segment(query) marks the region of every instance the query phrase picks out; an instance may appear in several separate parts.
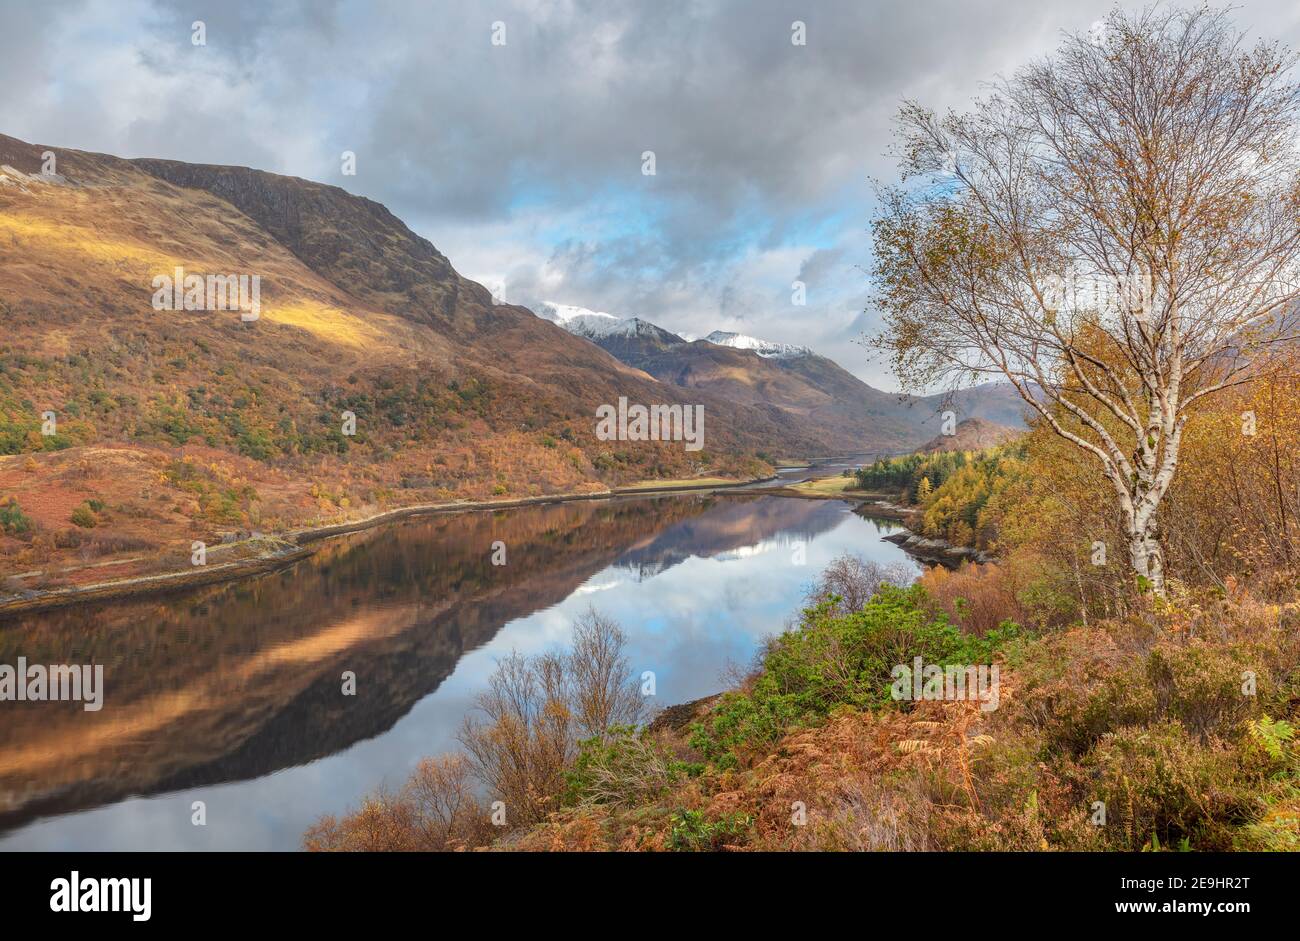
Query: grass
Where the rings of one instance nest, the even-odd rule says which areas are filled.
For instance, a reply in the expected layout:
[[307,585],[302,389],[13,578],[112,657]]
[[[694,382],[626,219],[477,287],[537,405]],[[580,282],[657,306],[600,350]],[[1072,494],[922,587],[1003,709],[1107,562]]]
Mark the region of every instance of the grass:
[[75,254],[112,267],[119,272],[124,265],[146,266],[158,273],[170,273],[175,266],[185,264],[182,260],[132,241],[113,241],[103,232],[92,228],[58,221],[52,222],[22,214],[6,212],[0,219],[0,233],[14,244],[41,256],[51,254]]
[[309,299],[302,299],[283,305],[263,309],[262,314],[267,320],[300,328],[325,341],[340,343],[363,350],[367,345],[379,342],[380,334],[364,320],[329,305],[319,303]]
[[[324,817],[303,841],[310,850],[439,849],[484,846],[523,851],[671,850],[1190,851],[1293,850],[1300,846],[1300,676],[1300,601],[1280,605],[1248,598],[1206,597],[1191,608],[1162,611],[1043,629],[1018,626],[1012,575],[1005,566],[988,566],[977,580],[971,568],[939,580],[930,573],[908,588],[879,584],[866,602],[848,602],[844,583],[825,572],[794,627],[768,640],[755,671],[700,709],[686,728],[605,724],[605,732],[551,751],[562,759],[538,763],[548,776],[524,783],[544,797],[530,818],[513,822],[507,835],[488,824],[488,807],[474,803],[468,784],[452,774],[466,759],[444,756],[394,801],[375,794],[341,821]],[[936,690],[917,699],[897,692],[898,668],[919,658],[931,667],[997,666],[991,698]],[[971,592],[1004,600],[998,618],[972,619]],[[463,820],[446,820],[446,807],[463,808]],[[1247,673],[1259,682],[1247,695],[1240,686]],[[991,591],[986,579],[1003,580],[1007,591]],[[964,579],[959,598],[949,578]]]
[[618,491],[630,491],[668,489],[682,489],[707,486],[736,484],[743,482],[732,478],[714,477],[703,477],[699,478],[653,479],[618,487]]
[[835,476],[805,481],[797,484],[791,485],[789,489],[805,493],[824,495],[838,494],[855,487],[856,479],[852,477]]

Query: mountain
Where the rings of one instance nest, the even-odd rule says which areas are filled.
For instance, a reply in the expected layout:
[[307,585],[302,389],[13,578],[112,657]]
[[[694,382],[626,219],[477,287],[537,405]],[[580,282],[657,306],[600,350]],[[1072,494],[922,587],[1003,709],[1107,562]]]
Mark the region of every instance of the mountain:
[[[1030,408],[1010,384],[1003,382],[991,382],[919,399],[929,404],[939,414],[950,409],[960,418],[976,418],[1019,431],[1027,427],[1026,414],[1030,412]],[[927,422],[926,428],[933,423]]]
[[742,405],[770,405],[814,426],[832,431],[841,453],[911,450],[940,430],[946,410],[954,411],[959,418],[978,418],[1021,427],[1023,403],[1010,385],[992,383],[947,394],[917,397],[884,392],[866,384],[833,361],[802,346],[776,342],[732,332],[714,331],[701,340],[690,341],[636,317],[628,319],[547,302],[538,313],[596,344],[622,361],[672,385],[712,392]]
[[[343,521],[410,504],[590,491],[645,478],[764,474],[775,458],[907,449],[926,439],[927,408],[866,386],[831,362],[806,350],[737,337],[691,342],[644,320],[546,304],[540,317],[520,306],[500,303],[382,205],[332,186],[245,168],[119,157],[37,145],[0,135],[0,508],[0,576],[23,571],[22,588],[94,581],[110,560],[117,575],[144,574],[165,559],[187,559],[193,539],[210,544],[253,530],[277,531]],[[702,406],[707,417],[703,450],[688,452],[680,441],[606,441],[596,437],[596,409],[625,399],[634,404]],[[57,159],[57,173],[44,173],[47,151]]]
[[[838,447],[837,434],[765,402],[741,403],[709,391],[666,384],[522,307],[495,303],[488,289],[460,275],[445,256],[381,205],[332,186],[251,169],[112,156],[32,144],[0,135],[0,505],[18,502],[0,530],[0,573],[39,571],[45,584],[88,579],[86,568],[113,557],[152,558],[231,531],[292,528],[360,516],[407,504],[593,490],[642,478],[761,473],[771,465],[759,457],[818,455]],[[595,410],[622,397],[639,404],[704,405],[707,447],[688,453],[680,442],[602,441],[595,436]],[[226,308],[226,275],[248,284],[246,311]],[[165,289],[166,281],[198,277],[197,292]],[[46,150],[57,156],[57,174],[42,173]]]
[[543,303],[538,310],[539,316],[552,321],[574,335],[590,340],[623,362],[639,367],[637,361],[644,352],[662,350],[688,342],[683,338],[639,318],[622,319],[610,314],[573,306]]
[[[894,413],[897,397],[872,389],[831,362],[801,347],[770,343],[737,334],[714,333],[709,336],[726,340],[722,345],[710,339],[690,341],[638,318],[593,320],[590,314],[574,312],[557,320],[565,329],[587,339],[621,360],[668,384],[698,392],[711,393],[739,405],[774,408],[798,421],[802,425],[827,431],[833,443],[823,454],[856,452],[908,450],[925,437],[906,418]],[[813,376],[837,372],[836,383],[821,383]],[[547,303],[546,310],[581,311]]]
[[720,331],[714,331],[704,338],[707,342],[739,349],[750,349],[762,357],[780,359],[813,355],[807,347],[763,340],[742,334]]
[[922,452],[931,453],[945,451],[974,451],[994,447],[1009,442],[1019,436],[1021,432],[1013,428],[976,418],[972,418],[961,421],[957,424],[952,435],[940,434],[917,449]]
[[540,306],[536,313],[544,319],[562,326],[570,332],[589,337],[599,335],[610,329],[624,329],[622,319],[608,313],[591,311],[583,308],[566,305],[547,304]]

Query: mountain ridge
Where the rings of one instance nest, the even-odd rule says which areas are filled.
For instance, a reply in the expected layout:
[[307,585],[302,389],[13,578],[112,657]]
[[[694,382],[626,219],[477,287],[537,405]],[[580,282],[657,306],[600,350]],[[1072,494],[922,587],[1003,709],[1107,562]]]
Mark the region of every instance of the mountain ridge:
[[927,397],[878,391],[834,362],[804,346],[770,341],[738,333],[716,330],[699,340],[687,339],[637,317],[625,318],[547,301],[542,317],[560,309],[567,313],[554,319],[561,327],[596,344],[622,361],[667,383],[693,389],[707,389],[742,404],[765,403],[834,429],[841,439],[852,444],[844,450],[908,450],[920,446],[941,427],[949,410],[958,418],[988,420],[997,424],[1023,427],[1023,402],[1009,385],[994,383]]
[[917,451],[925,453],[932,453],[948,451],[979,451],[1005,444],[1015,439],[1020,433],[1016,429],[978,418],[970,418],[962,421],[956,425],[951,435],[942,433],[921,446]]

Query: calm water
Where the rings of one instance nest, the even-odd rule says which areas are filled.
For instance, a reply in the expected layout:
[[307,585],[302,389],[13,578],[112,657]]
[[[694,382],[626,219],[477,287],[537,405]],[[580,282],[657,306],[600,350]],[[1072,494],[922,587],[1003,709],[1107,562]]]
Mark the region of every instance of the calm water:
[[[781,629],[809,583],[829,560],[847,550],[884,562],[907,560],[901,549],[880,539],[894,524],[857,517],[845,503],[760,496],[680,496],[565,504],[414,520],[324,543],[315,557],[267,577],[163,598],[52,613],[0,625],[0,663],[104,663],[105,706],[93,714],[74,703],[0,703],[0,849],[293,849],[317,815],[344,812],[378,785],[399,785],[420,757],[453,748],[455,731],[501,655],[567,647],[573,619],[593,605],[619,621],[629,636],[628,660],[635,673],[655,671],[659,705],[671,705],[718,691],[728,665],[749,665],[763,637]],[[206,802],[207,827],[191,825],[191,803]],[[357,674],[357,696],[340,695],[344,670]],[[490,564],[493,541],[507,545],[507,565]]]

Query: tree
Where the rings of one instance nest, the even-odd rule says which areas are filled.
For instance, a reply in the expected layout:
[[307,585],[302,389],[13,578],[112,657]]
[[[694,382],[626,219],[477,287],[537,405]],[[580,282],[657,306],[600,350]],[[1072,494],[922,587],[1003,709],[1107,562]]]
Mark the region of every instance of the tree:
[[576,757],[582,739],[606,738],[614,727],[634,725],[642,718],[645,700],[624,656],[626,637],[616,622],[592,609],[574,622],[574,647],[570,654],[546,653],[527,658],[515,651],[498,662],[485,690],[475,698],[476,712],[464,719],[458,737],[464,748],[470,774],[486,787],[493,801],[500,800],[507,806],[507,826],[531,826],[552,812],[565,784],[565,773]]
[[1297,86],[1289,77],[1296,57],[1272,43],[1248,47],[1222,11],[1156,9],[1130,15],[1115,10],[1087,36],[1067,35],[1056,55],[995,83],[970,113],[940,115],[907,101],[898,115],[903,182],[882,190],[881,208],[874,222],[877,292],[886,327],[878,342],[909,386],[1001,374],[1044,423],[1093,459],[1110,484],[1138,583],[1164,593],[1165,564],[1156,518],[1175,474],[1184,427],[1205,397],[1250,380],[1261,353],[1292,335],[1300,276],[1300,154],[1297,149]]
[[833,601],[831,610],[837,615],[846,615],[862,610],[885,585],[902,587],[911,583],[916,575],[910,566],[902,563],[883,564],[846,552],[833,559],[805,595],[805,602],[810,607]]

